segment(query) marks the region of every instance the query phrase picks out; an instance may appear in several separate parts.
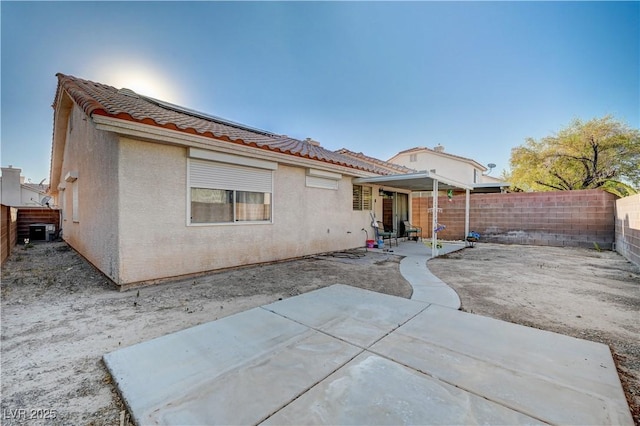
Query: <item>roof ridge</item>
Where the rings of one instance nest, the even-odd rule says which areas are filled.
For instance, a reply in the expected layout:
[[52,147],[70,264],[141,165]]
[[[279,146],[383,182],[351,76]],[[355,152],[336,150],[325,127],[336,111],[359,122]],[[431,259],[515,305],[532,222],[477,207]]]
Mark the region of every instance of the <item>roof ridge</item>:
[[484,166],[475,160],[471,158],[449,153],[444,151],[438,151],[434,149],[422,146],[418,146],[401,151],[396,154],[391,158],[395,157],[401,154],[406,154],[411,152],[424,150],[428,151],[432,153],[443,155],[460,159],[467,161],[473,162],[483,167]]

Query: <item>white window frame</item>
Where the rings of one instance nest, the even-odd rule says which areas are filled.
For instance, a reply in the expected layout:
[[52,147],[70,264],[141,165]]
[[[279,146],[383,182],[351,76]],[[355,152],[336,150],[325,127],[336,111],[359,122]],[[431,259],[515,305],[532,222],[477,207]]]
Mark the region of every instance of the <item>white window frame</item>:
[[[277,168],[277,163],[268,161],[198,149],[190,148],[187,163],[187,191],[186,201],[187,207],[186,226],[216,226],[270,224],[274,224],[274,172]],[[215,189],[233,191],[233,221],[217,222],[193,223],[191,213],[191,188],[203,188],[208,189]],[[246,221],[236,219],[236,191],[256,192],[270,194],[270,220]],[[232,172],[225,177],[219,177],[217,182],[214,172],[210,182],[206,182],[207,177],[197,177],[191,174],[196,167],[217,167]],[[241,175],[245,172],[254,170],[258,176],[269,174],[270,182],[266,188],[263,182],[258,183],[242,182]]]

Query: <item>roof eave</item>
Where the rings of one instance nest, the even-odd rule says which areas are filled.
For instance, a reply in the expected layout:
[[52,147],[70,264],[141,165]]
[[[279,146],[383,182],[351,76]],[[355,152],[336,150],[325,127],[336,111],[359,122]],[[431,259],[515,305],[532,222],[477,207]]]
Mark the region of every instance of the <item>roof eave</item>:
[[437,180],[440,184],[439,189],[458,189],[473,190],[472,186],[454,180],[434,173],[425,171],[416,173],[406,174],[401,174],[386,176],[381,176],[358,178],[354,180],[354,183],[367,183],[390,186],[402,189],[408,189],[412,191],[428,191],[433,189],[433,181]]
[[108,131],[121,135],[158,143],[212,150],[238,155],[268,159],[284,164],[308,167],[335,172],[354,177],[377,176],[376,173],[330,162],[301,156],[278,152],[266,149],[209,137],[170,129],[163,127],[112,117],[105,115],[93,114],[91,118],[96,125],[96,130]]
[[68,124],[68,118],[74,105],[73,101],[59,84],[56,95],[54,107],[54,116],[52,146],[49,181],[50,183],[49,190],[53,192],[57,192],[57,188],[60,182],[60,176],[62,168],[62,163],[66,141],[67,128]]

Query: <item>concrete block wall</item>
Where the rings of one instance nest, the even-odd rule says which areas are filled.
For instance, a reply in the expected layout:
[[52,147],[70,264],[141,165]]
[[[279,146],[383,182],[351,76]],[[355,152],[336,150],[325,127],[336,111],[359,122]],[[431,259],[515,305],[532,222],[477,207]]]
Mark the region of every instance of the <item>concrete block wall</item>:
[[21,244],[25,238],[29,238],[29,226],[32,224],[37,224],[41,223],[48,224],[54,224],[57,230],[59,229],[60,219],[60,210],[47,208],[19,208],[17,216],[17,239]]
[[[508,244],[518,244],[552,246],[569,246],[594,248],[594,242],[602,249],[611,249],[615,238],[614,209],[616,196],[601,190],[587,190],[528,193],[489,194],[474,194],[470,196],[470,231],[475,231],[481,234],[481,241]],[[450,202],[446,196],[439,197],[438,204],[442,210],[438,215],[438,223],[447,226],[445,230],[439,232],[438,238],[449,240],[459,240],[464,238],[465,194],[454,196]],[[431,197],[413,197],[413,206],[414,222],[423,227],[428,238],[431,234]]]
[[0,205],[1,229],[1,262],[3,263],[11,253],[17,242],[17,210],[16,208],[3,205]]
[[616,251],[623,256],[636,265],[640,266],[640,194],[623,198],[616,200],[615,219],[615,231]]

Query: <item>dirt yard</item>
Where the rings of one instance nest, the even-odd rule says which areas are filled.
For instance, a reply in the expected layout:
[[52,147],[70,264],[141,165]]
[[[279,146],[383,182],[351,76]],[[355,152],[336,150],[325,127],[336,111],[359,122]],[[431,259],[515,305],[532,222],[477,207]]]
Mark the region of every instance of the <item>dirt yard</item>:
[[[342,283],[403,297],[410,297],[412,289],[399,273],[400,256],[362,251],[348,255],[311,257],[289,262],[238,269],[119,293],[112,283],[63,243],[42,243],[29,248],[18,247],[2,269],[1,300],[1,338],[2,424],[121,424],[121,415],[128,419],[100,357],[105,353],[271,302],[337,283]],[[640,271],[615,253],[584,250],[478,244],[475,248],[430,261],[429,267],[459,292],[465,310],[506,320],[610,344],[616,354],[627,392],[634,402],[636,421],[639,395],[640,359],[638,312],[640,305]],[[45,420],[36,418],[52,413],[56,419]]]
[[606,344],[612,349],[635,422],[640,426],[640,269],[615,252],[570,248],[485,244],[477,244],[475,248],[453,253],[429,261],[428,266],[431,271],[457,291],[461,299],[463,310],[469,312]]
[[[399,257],[387,254],[359,251],[343,257],[319,256],[288,262],[231,270],[201,277],[121,292],[106,278],[64,243],[41,243],[29,248],[17,247],[2,269],[1,300],[1,384],[2,395],[0,424],[69,424],[118,425],[124,407],[101,359],[103,354],[144,341],[252,308],[337,283],[343,283],[371,290],[409,298],[413,290],[399,273]],[[43,421],[45,414],[56,419]]]

